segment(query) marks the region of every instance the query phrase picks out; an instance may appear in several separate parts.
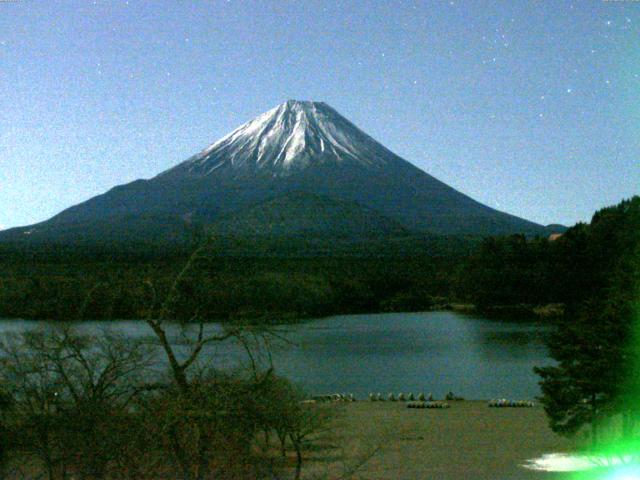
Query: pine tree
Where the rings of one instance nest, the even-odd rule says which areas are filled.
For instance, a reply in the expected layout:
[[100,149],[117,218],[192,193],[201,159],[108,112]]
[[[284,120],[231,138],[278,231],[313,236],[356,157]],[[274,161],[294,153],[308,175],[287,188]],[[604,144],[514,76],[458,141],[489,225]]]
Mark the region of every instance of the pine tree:
[[[556,361],[557,365],[534,369],[541,376],[542,402],[553,430],[562,434],[574,434],[583,427],[590,426],[594,443],[599,440],[599,427],[605,419],[619,414],[623,420],[623,434],[628,437],[636,436],[640,415],[640,320],[638,309],[640,289],[640,196],[596,213],[586,233],[586,246],[587,258],[592,263],[586,271],[590,277],[583,283],[591,287],[575,294],[576,301],[571,305],[567,315],[558,325],[548,344],[551,355]],[[572,246],[570,239],[564,246],[570,250]],[[579,248],[585,252],[584,240]]]

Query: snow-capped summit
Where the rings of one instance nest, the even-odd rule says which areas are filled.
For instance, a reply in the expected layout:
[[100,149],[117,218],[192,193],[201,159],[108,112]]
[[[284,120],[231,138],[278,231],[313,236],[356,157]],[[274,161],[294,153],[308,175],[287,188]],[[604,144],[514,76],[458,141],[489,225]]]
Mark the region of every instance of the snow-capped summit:
[[341,163],[349,162],[364,165],[383,165],[388,163],[391,152],[359,129],[326,103],[306,101],[288,100],[243,125],[180,165],[177,169],[201,176],[210,175],[224,167],[246,170],[257,169],[279,175],[285,175],[294,170],[303,169],[312,164]]
[[193,225],[198,224],[214,229],[219,235],[238,235],[242,232],[254,235],[330,235],[349,237],[402,235],[408,232],[452,235],[456,234],[491,235],[511,233],[547,234],[544,227],[483,205],[442,182],[398,156],[373,139],[325,103],[289,100],[248,122],[194,156],[155,177],[118,186],[103,194],[71,207],[45,222],[0,233],[0,240],[22,241],[71,242],[96,240],[175,241],[189,236]]

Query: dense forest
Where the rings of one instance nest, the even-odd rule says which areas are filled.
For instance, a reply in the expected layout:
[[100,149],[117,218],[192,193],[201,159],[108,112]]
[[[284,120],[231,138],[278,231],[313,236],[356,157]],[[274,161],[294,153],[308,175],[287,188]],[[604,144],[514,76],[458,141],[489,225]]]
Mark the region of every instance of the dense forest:
[[575,261],[575,267],[567,272],[565,283],[566,317],[557,322],[557,327],[549,342],[551,356],[556,360],[556,364],[535,369],[541,378],[542,400],[552,429],[562,434],[573,435],[589,427],[591,448],[597,454],[607,457],[615,456],[626,461],[640,462],[640,410],[637,405],[640,394],[640,233],[640,197],[635,197],[616,206],[601,210],[595,214],[590,225],[580,225],[569,231],[564,240],[557,245],[567,252],[567,261]]
[[567,230],[564,234],[552,241],[543,238],[527,239],[523,236],[514,236],[485,239],[477,250],[463,262],[457,294],[482,309],[489,311],[497,306],[522,304],[533,305],[562,304],[566,306],[574,306],[585,300],[602,295],[620,267],[636,246],[640,229],[640,197],[634,197],[615,206],[605,208],[595,213],[590,224],[580,223]]
[[119,245],[0,245],[0,317],[34,319],[128,319],[145,317],[153,296],[162,296],[188,262],[190,268],[182,274],[173,306],[175,318],[197,317],[212,320],[262,320],[272,322],[343,313],[429,310],[459,304],[471,305],[485,315],[520,317],[531,315],[557,316],[567,307],[598,294],[609,282],[620,252],[630,249],[639,228],[634,214],[640,201],[637,197],[597,212],[589,224],[579,223],[554,240],[517,235],[485,238],[469,237],[405,237],[393,240],[359,241],[322,238],[217,237],[206,239],[202,232],[187,243],[172,245],[123,244]]
[[446,304],[452,296],[456,268],[478,243],[478,239],[459,237],[433,239],[402,239],[396,242],[351,243],[346,240],[217,238],[181,246],[157,246],[151,249],[144,245],[126,246],[53,246],[47,247],[6,245],[0,246],[0,317],[36,319],[127,319],[144,317],[154,294],[161,298],[188,261],[190,269],[181,276],[174,313],[177,318],[191,318],[196,307],[199,317],[214,320],[262,320],[275,321],[343,313],[407,310],[425,310]]

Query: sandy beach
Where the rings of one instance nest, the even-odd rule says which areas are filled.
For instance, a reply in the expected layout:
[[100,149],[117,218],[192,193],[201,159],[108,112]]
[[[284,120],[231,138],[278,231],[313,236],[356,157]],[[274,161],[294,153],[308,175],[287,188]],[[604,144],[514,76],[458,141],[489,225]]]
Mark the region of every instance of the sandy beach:
[[527,408],[489,408],[486,401],[468,401],[450,402],[451,409],[408,409],[404,403],[362,401],[353,403],[336,405],[336,410],[340,412],[334,428],[335,443],[339,448],[322,448],[311,453],[313,460],[306,467],[306,478],[316,478],[330,474],[330,478],[340,478],[343,472],[358,468],[353,477],[366,480],[401,479],[413,480],[422,479],[445,480],[468,479],[483,480],[558,479],[569,478],[566,474],[548,473],[529,470],[521,467],[529,460],[544,454],[571,450],[573,443],[553,433],[548,427],[544,411],[541,407]]

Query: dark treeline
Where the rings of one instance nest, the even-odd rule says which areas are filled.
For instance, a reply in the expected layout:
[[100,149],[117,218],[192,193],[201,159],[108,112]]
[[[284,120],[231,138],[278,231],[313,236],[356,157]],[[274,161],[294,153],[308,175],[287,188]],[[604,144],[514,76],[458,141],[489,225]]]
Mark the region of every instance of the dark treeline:
[[[191,318],[197,305],[198,316],[213,320],[244,320],[289,321],[299,318],[349,313],[424,310],[442,308],[455,303],[472,304],[483,314],[516,317],[533,314],[555,316],[565,308],[595,295],[608,283],[619,252],[628,248],[637,227],[626,212],[637,207],[638,198],[596,212],[590,224],[579,223],[554,240],[517,235],[482,239],[470,237],[409,237],[398,239],[354,242],[346,239],[314,239],[216,238],[211,241],[179,285],[180,301],[175,302],[176,318]],[[149,298],[148,282],[153,282],[160,294],[166,293],[170,283],[198,245],[202,245],[202,235],[195,235],[190,243],[151,246],[146,244],[87,246],[0,245],[0,318],[53,319],[82,317],[88,319],[132,319],[145,317]]]
[[[144,316],[139,321],[148,326],[150,337],[137,339],[119,336],[105,331],[99,335],[87,335],[63,322],[42,325],[0,338],[0,479],[45,478],[49,480],[81,479],[142,479],[179,478],[185,480],[265,478],[301,478],[303,467],[311,451],[335,450],[334,441],[330,436],[335,407],[306,400],[304,392],[274,372],[269,349],[283,341],[283,331],[264,326],[235,325],[211,326],[195,311],[186,324],[173,321],[195,279],[202,280],[201,267],[208,264],[209,244],[204,244],[183,261],[178,269],[172,267],[177,258],[168,263],[166,285],[160,287],[154,278],[140,279]],[[214,365],[211,356],[201,355],[207,348],[230,341],[240,345],[246,353],[245,366]],[[92,301],[91,290],[76,316],[59,319],[84,318],[83,311]],[[343,461],[344,478],[350,478],[348,471],[359,468]]]
[[[212,239],[179,284],[180,301],[175,302],[177,318],[190,318],[197,306],[199,316],[213,320],[255,319],[280,320],[345,313],[411,310],[427,310],[444,304],[454,297],[457,270],[461,261],[478,243],[478,239],[453,237],[436,240],[404,239],[397,242],[352,244],[314,240],[300,241],[268,241],[256,239]],[[153,282],[160,296],[164,293],[196,247],[192,245],[149,249],[142,245],[123,248],[117,246],[53,247],[0,245],[0,318],[63,319],[132,319],[145,317],[150,298],[148,283]]]
[[[578,224],[553,241],[515,236],[478,241],[448,239],[437,251],[426,248],[407,256],[406,245],[391,251],[345,255],[276,255],[273,245],[261,244],[261,256],[246,250],[227,255],[214,238],[192,252],[188,248],[150,252],[80,249],[43,250],[5,246],[2,255],[0,316],[61,319],[86,318],[139,318],[146,322],[165,355],[168,374],[156,376],[146,345],[113,337],[87,338],[61,327],[48,332],[36,331],[4,342],[0,359],[0,465],[11,478],[28,478],[34,471],[46,478],[262,478],[299,477],[306,448],[328,425],[325,411],[303,402],[303,395],[269,368],[255,369],[258,336],[248,327],[226,323],[225,329],[208,336],[203,328],[205,319],[267,318],[272,319],[361,311],[425,309],[453,300],[471,301],[486,312],[501,305],[527,305],[564,304],[565,315],[555,319],[557,327],[548,344],[556,364],[535,369],[541,378],[542,402],[554,431],[572,436],[588,427],[594,446],[606,445],[609,452],[637,457],[640,447],[640,316],[640,196],[597,212],[589,224]],[[235,375],[198,367],[197,359],[205,344],[234,339],[246,346],[252,368]],[[200,321],[200,331],[177,351],[164,329],[166,318]],[[624,443],[611,447],[622,436]]]
[[598,453],[636,462],[640,460],[640,358],[640,196],[597,212],[589,225],[579,225],[570,230],[556,245],[566,257],[566,268],[561,299],[567,302],[565,317],[557,321],[557,328],[549,342],[551,355],[556,361],[556,365],[535,369],[541,378],[542,401],[549,418],[551,428],[557,432],[572,436],[588,427],[592,446]]
[[586,299],[594,298],[602,294],[614,277],[625,253],[633,249],[637,242],[640,225],[637,212],[640,207],[640,197],[634,197],[615,206],[606,208],[595,213],[590,224],[580,223],[569,229],[560,237],[551,241],[543,238],[529,239],[519,235],[485,239],[475,253],[463,263],[457,286],[458,297],[476,305],[481,310],[490,311],[497,306],[522,304],[529,305],[563,304],[567,306],[579,305]]

